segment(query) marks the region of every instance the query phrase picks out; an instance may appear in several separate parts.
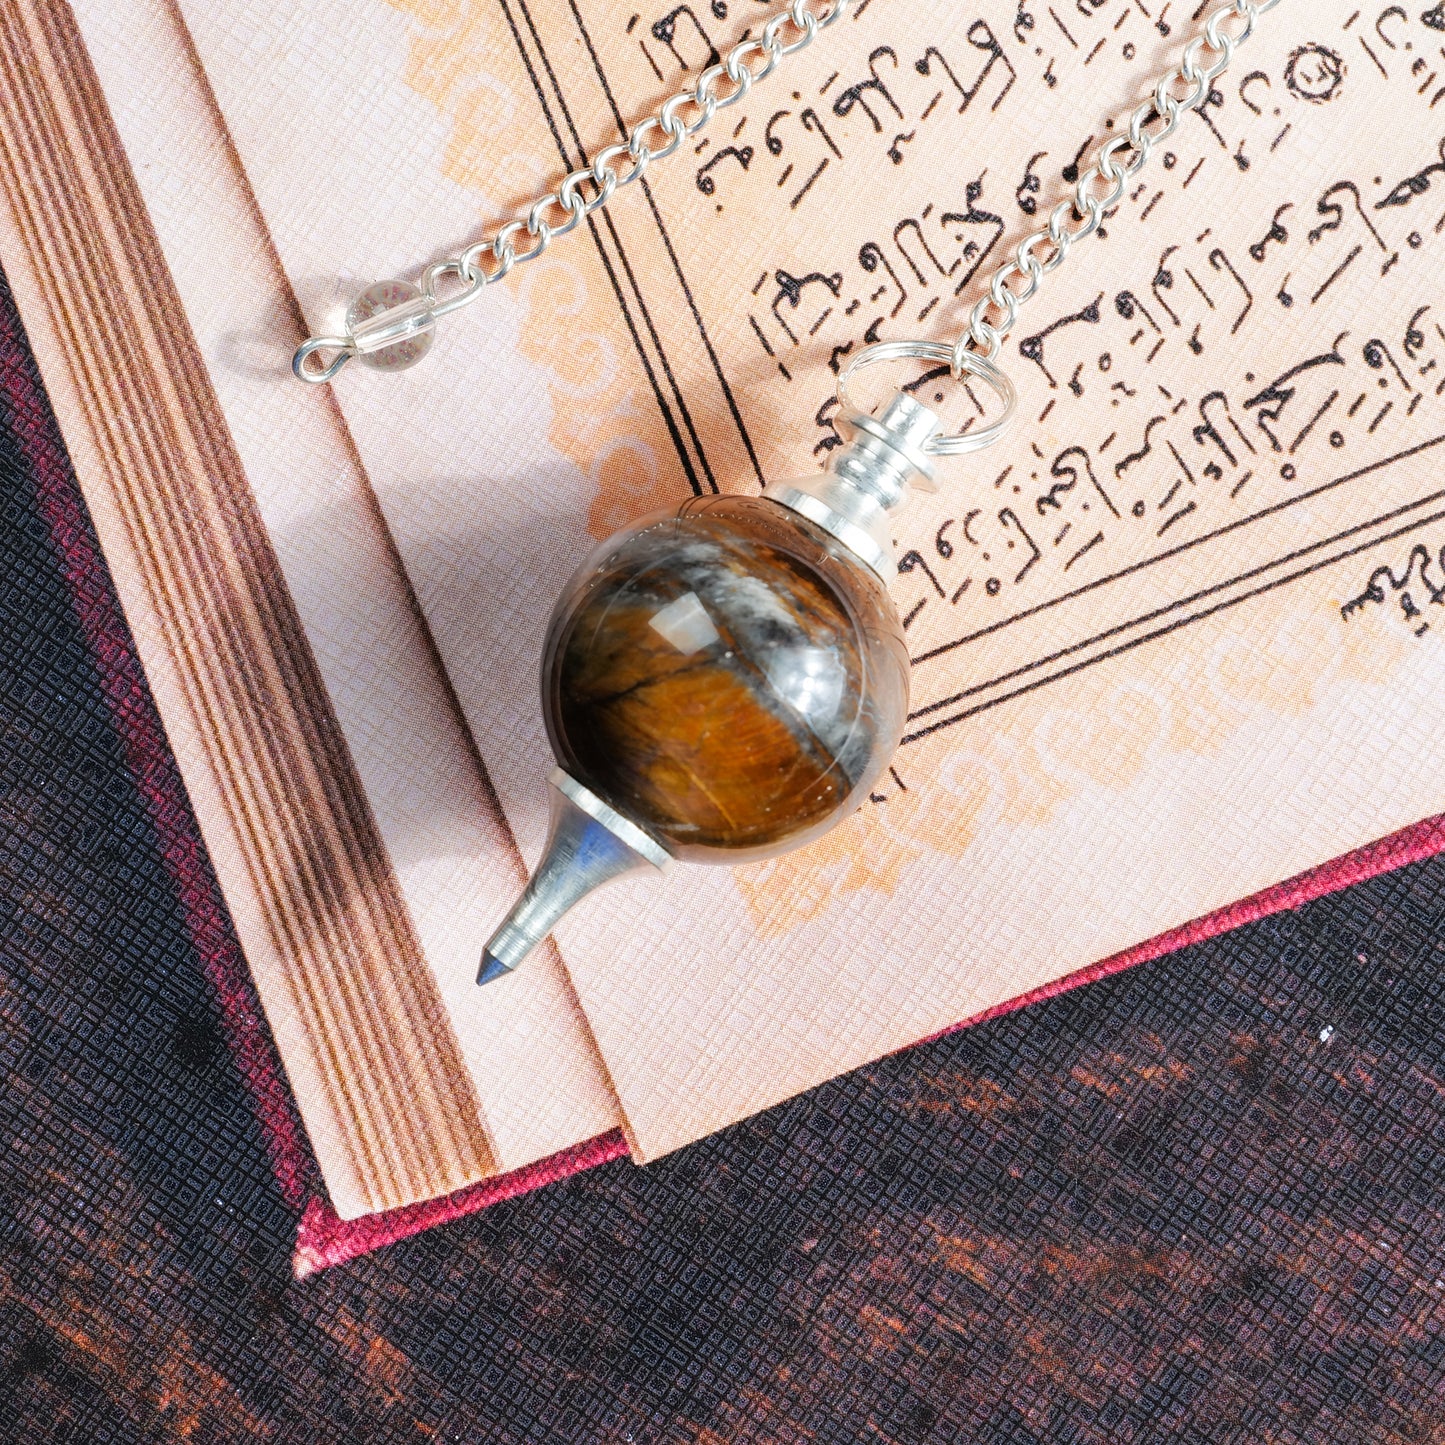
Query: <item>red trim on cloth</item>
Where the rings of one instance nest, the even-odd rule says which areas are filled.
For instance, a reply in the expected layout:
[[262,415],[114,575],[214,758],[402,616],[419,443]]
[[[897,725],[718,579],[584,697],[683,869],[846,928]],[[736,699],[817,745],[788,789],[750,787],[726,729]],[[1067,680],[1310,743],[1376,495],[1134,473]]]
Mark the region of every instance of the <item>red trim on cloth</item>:
[[1270,916],[1293,909],[1394,870],[1445,852],[1445,815],[1426,820],[1224,908],[966,1020],[921,1042],[929,1042],[1106,978]]
[[596,1167],[627,1157],[628,1149],[621,1131],[612,1131],[521,1169],[484,1181],[435,1200],[350,1221],[341,1221],[324,1201],[314,1198],[308,1205],[299,1225],[292,1265],[298,1280],[337,1264]]
[[[74,603],[133,775],[152,819],[193,940],[219,1004],[228,1045],[251,1094],[281,1194],[301,1214],[292,1266],[299,1278],[628,1155],[625,1140],[614,1130],[527,1167],[423,1204],[343,1222],[320,1195],[316,1171],[245,963],[229,927],[172,754],[144,683],[130,637],[84,512],[76,481],[9,298],[0,293],[0,397],[11,409],[13,430],[35,480],[39,506],[64,565]],[[940,1038],[1055,996],[1445,851],[1444,817],[1430,819],[976,1016],[932,1037]]]

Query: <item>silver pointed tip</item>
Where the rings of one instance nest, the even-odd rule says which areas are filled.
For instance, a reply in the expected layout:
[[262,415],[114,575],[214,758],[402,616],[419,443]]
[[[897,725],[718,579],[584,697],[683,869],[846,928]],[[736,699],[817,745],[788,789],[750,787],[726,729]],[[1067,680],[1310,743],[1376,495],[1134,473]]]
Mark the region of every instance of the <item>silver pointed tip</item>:
[[583,898],[607,882],[641,869],[663,870],[671,860],[666,850],[646,833],[559,769],[552,776],[551,827],[542,860],[516,906],[486,944],[477,981],[482,986],[518,968],[564,914]]
[[484,954],[477,978],[477,986],[483,986],[510,974],[513,970],[489,952]]

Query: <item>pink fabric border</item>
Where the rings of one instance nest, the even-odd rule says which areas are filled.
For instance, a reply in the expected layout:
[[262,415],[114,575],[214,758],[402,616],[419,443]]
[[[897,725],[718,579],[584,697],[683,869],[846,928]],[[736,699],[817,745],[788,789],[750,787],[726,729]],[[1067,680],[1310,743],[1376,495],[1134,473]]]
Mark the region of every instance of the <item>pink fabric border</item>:
[[[39,505],[64,564],[75,607],[132,772],[149,811],[196,948],[218,1001],[228,1044],[252,1097],[282,1196],[300,1214],[293,1266],[299,1278],[628,1155],[622,1133],[613,1131],[520,1170],[423,1204],[351,1221],[341,1221],[321,1194],[315,1168],[238,945],[231,934],[168,743],[146,688],[126,624],[92,536],[59,432],[35,372],[12,305],[0,303],[0,395],[16,417],[15,433],[35,479]],[[1445,851],[1445,817],[1427,820],[934,1035],[939,1038],[1047,999]]]

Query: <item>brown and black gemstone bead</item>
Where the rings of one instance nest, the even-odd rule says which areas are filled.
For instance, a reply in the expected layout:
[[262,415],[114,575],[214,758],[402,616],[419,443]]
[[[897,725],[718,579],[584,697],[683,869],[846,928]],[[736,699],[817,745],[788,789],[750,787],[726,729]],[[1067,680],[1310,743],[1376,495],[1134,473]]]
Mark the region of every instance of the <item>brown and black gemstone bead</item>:
[[881,580],[850,551],[804,518],[765,498],[724,497],[690,501],[678,511],[645,518],[608,541],[576,574],[553,613],[543,664],[544,715],[552,745],[560,764],[581,783],[685,859],[730,864],[784,852],[815,839],[864,799],[899,745],[908,704],[908,659],[900,622]]

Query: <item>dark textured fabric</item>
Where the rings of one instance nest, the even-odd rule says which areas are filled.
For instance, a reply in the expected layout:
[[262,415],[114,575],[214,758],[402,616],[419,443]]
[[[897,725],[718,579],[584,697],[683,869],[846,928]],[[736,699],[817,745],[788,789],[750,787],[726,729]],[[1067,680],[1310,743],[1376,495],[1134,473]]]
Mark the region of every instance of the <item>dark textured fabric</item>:
[[1089,1442],[1445,1442],[1445,861],[1422,864],[875,1066],[643,1171],[620,1162],[296,1284],[288,1271],[296,1197],[276,1183],[155,830],[119,739],[16,434],[38,418],[0,414],[0,636],[0,1067],[0,1441],[448,1441]]

